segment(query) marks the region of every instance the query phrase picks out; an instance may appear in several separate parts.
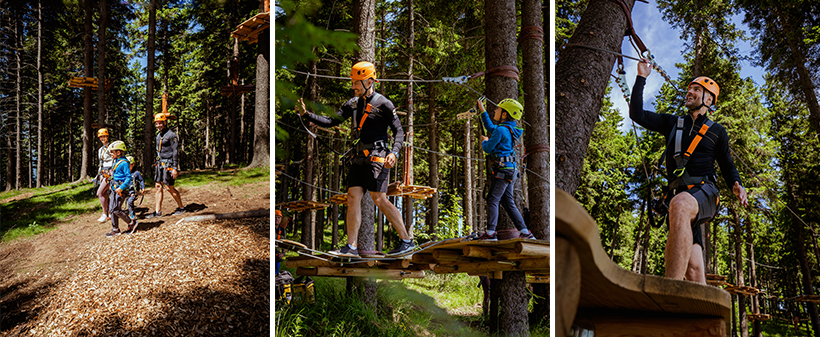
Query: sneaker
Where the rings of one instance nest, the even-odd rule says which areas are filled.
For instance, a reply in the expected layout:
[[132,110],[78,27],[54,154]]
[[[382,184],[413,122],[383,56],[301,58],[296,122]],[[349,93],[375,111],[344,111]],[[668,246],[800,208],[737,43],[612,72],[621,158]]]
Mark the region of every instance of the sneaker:
[[103,214],[96,220],[101,223],[105,222],[110,219],[109,218],[106,214]]
[[532,233],[531,231],[530,233],[526,234],[520,233],[519,238],[530,239],[536,239]]
[[492,241],[497,241],[497,233],[492,233],[494,234],[490,235],[485,232],[477,238],[477,240]]
[[133,211],[129,211],[129,217],[131,220],[135,220],[136,218],[136,216],[134,212]]
[[172,213],[171,214],[172,216],[179,215],[185,213],[185,209],[183,208],[179,208],[179,207]]
[[108,233],[104,235],[107,237],[112,237],[117,236],[121,234],[120,230],[116,228],[114,228]]
[[415,249],[415,245],[411,242],[406,242],[402,240],[400,240],[399,246],[392,250],[388,252],[388,255],[398,255],[407,253],[412,251]]
[[342,256],[359,257],[358,251],[355,249],[351,249],[349,245],[345,244],[344,246],[337,250],[331,251],[328,253],[335,255]]
[[138,225],[138,222],[136,221],[134,221],[132,225],[130,225],[126,231],[122,234],[132,234],[136,229]]
[[156,217],[160,217],[163,215],[159,212],[154,212],[146,214],[144,218],[147,219]]

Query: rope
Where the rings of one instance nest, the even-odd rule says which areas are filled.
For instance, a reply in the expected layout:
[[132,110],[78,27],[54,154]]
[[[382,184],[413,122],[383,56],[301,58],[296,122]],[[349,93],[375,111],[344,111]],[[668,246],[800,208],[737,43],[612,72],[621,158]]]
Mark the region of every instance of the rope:
[[[763,180],[756,175],[753,170],[751,170],[744,160],[739,156],[730,148],[731,154],[740,161],[747,170],[747,174],[751,171],[751,176],[757,180],[761,185],[771,192],[772,188],[764,183]],[[814,234],[814,229],[805,222],[802,218],[774,193],[772,193],[775,199],[781,203],[788,210],[807,228]]]
[[337,191],[335,191],[320,187],[309,183],[292,176],[288,175],[288,174],[283,172],[280,170],[276,170],[276,173],[283,175],[293,180],[312,187],[317,188],[324,191],[336,194],[336,195],[343,194],[347,194]]
[[534,175],[538,177],[547,182],[549,182],[550,181],[546,178],[537,173],[530,169],[525,166],[524,165],[525,170]]
[[472,160],[477,161],[485,161],[485,159],[477,158],[470,158],[462,156],[444,153],[428,149],[421,148],[405,142],[404,146],[413,148],[415,149],[424,151],[434,153],[445,156],[455,157],[459,158]]
[[[304,75],[309,77],[311,76],[319,78],[324,78],[342,80],[350,80],[350,77],[346,77],[325,75],[316,74],[285,68],[280,68],[283,70],[289,71],[293,73]],[[412,79],[378,79],[379,82],[404,82],[425,83],[429,83],[444,82],[444,79],[430,80],[426,80],[422,79],[418,80]]]

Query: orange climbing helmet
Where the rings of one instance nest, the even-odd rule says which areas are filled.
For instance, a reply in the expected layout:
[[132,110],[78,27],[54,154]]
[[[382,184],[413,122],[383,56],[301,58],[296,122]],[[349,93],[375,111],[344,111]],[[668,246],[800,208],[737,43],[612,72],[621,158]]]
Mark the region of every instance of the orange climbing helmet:
[[283,216],[281,210],[275,210],[275,215],[281,217]]
[[698,84],[702,86],[706,91],[710,92],[713,96],[713,105],[717,100],[720,90],[718,85],[715,81],[708,77],[700,76],[691,81],[689,85],[690,86],[693,84]]
[[165,113],[159,113],[154,115],[154,122],[162,121],[163,122],[167,122],[167,117]]
[[352,80],[366,80],[372,78],[377,82],[376,75],[375,66],[369,62],[363,61],[357,63],[352,67],[350,76]]
[[102,128],[98,130],[98,137],[105,136],[109,136],[109,133],[107,129],[106,128]]

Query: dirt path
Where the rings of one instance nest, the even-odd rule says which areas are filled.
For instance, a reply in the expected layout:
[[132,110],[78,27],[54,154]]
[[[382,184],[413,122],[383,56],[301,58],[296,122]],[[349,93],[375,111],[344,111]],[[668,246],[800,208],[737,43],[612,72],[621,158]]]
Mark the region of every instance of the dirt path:
[[[218,261],[227,255],[221,248],[239,252],[255,252],[256,257],[235,253],[236,263],[247,264],[250,259],[256,259],[251,264],[263,266],[269,244],[269,217],[250,221],[223,221],[198,224],[194,227],[176,223],[185,216],[224,213],[270,208],[270,183],[264,182],[231,187],[212,184],[194,187],[178,186],[187,212],[182,215],[141,220],[135,235],[112,238],[103,237],[111,228],[110,222],[100,223],[96,221],[102,212],[89,213],[69,218],[57,225],[57,229],[34,237],[0,245],[0,335],[28,334],[32,325],[49,322],[69,326],[55,318],[53,303],[62,293],[75,291],[70,287],[79,283],[105,284],[113,278],[110,273],[119,268],[111,254],[128,257],[128,253],[153,244],[161,238],[174,237],[177,232],[186,233],[192,228],[199,228],[177,242],[168,242],[162,253],[148,260],[160,260],[168,254],[180,254],[187,258],[210,258]],[[75,334],[84,331],[90,334],[96,327],[98,333],[122,330],[147,333],[157,326],[150,315],[143,314],[144,330],[137,330],[138,324],[130,321],[130,325],[119,322],[119,328],[110,326],[111,321],[98,318],[99,324],[91,324],[89,330],[74,330]],[[210,267],[216,275],[226,267],[229,275],[221,275],[236,282],[247,283],[243,276],[256,275],[258,270],[219,265]],[[185,294],[173,298],[190,298],[193,291],[216,291],[212,287],[196,282],[200,288],[183,290],[165,284],[163,289],[175,294]],[[144,274],[137,279],[132,276],[123,276],[122,282],[131,283],[143,280],[150,276],[162,280],[170,278],[160,270],[152,272],[142,267]],[[154,210],[154,188],[149,188],[137,213],[144,214]],[[195,254],[190,251],[213,239],[220,244],[210,243],[212,248],[207,253]],[[163,202],[163,212],[168,213],[177,207],[167,192]],[[161,290],[148,287],[150,291],[142,299],[157,302],[154,296]],[[98,274],[86,275],[86,271],[96,263]],[[198,324],[187,331],[206,331],[205,325]],[[220,289],[227,297],[240,298],[235,292]],[[107,317],[111,312],[97,308],[98,317]],[[75,300],[65,300],[60,307],[71,307]],[[249,238],[243,241],[229,239],[243,235]],[[122,308],[133,307],[134,303],[126,302]],[[129,258],[145,258],[147,254],[140,254]],[[189,279],[196,281],[198,275],[190,275]],[[178,259],[165,264],[180,264]],[[184,311],[184,305],[176,305]],[[189,245],[184,240],[193,240]],[[154,250],[163,250],[161,245]],[[197,263],[188,261],[188,266]]]

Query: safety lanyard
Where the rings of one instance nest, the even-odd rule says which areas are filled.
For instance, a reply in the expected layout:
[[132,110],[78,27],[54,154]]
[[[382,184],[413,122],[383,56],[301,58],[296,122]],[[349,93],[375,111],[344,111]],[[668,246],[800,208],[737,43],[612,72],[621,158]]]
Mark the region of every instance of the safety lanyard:
[[[673,157],[676,163],[676,168],[673,172],[676,177],[681,177],[685,171],[685,167],[689,160],[691,155],[698,145],[701,140],[705,137],[708,130],[714,123],[714,122],[708,119],[705,120],[692,141],[689,145],[685,152],[682,152],[682,137],[684,126],[684,117],[679,116],[676,125],[675,129],[673,129],[670,141],[670,144],[674,138],[674,150]],[[661,156],[659,164],[660,165],[664,159],[664,156]]]
[[357,130],[359,130],[360,131],[365,121],[372,109],[372,105],[369,103],[367,103],[365,110],[365,112],[362,117],[357,128]]

